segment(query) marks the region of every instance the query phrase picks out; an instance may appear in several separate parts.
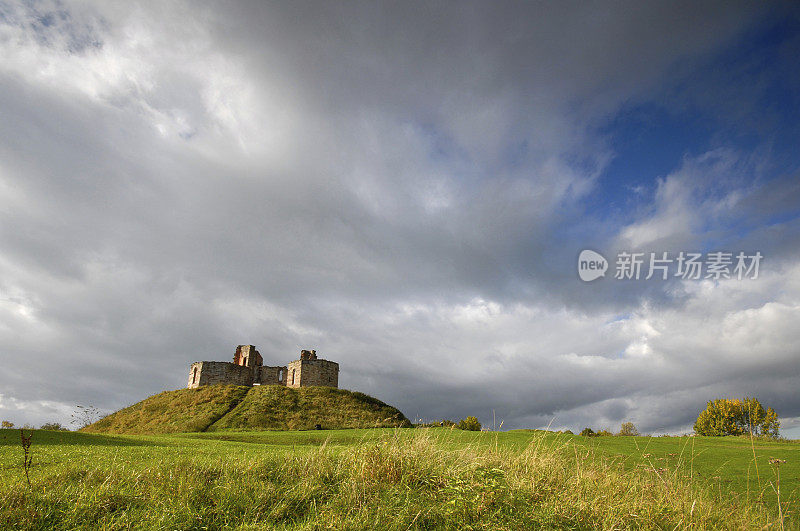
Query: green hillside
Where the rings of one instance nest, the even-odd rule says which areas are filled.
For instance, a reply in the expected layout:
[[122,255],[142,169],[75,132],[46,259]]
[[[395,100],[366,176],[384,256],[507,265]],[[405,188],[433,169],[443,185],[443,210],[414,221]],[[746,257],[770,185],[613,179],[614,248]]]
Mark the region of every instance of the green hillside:
[[89,432],[117,434],[147,434],[237,430],[292,430],[313,429],[317,424],[326,429],[408,426],[409,422],[399,410],[363,393],[325,387],[312,387],[296,389],[278,386],[237,386],[216,385],[190,389],[184,389],[160,393],[110,415],[84,429]]

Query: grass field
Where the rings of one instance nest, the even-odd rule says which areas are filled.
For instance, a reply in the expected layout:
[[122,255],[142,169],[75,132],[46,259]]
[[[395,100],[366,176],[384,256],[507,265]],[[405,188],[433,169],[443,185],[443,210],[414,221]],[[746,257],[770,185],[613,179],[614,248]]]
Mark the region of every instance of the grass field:
[[497,433],[483,433],[436,428],[315,431],[232,431],[144,436],[35,431],[30,488],[25,481],[18,430],[0,430],[0,529],[325,529],[487,528],[492,529],[559,528],[719,529],[768,528],[781,530],[777,499],[777,471],[768,459],[786,459],[780,467],[780,495],[784,529],[797,529],[800,488],[800,444],[727,438],[582,437],[522,430]]

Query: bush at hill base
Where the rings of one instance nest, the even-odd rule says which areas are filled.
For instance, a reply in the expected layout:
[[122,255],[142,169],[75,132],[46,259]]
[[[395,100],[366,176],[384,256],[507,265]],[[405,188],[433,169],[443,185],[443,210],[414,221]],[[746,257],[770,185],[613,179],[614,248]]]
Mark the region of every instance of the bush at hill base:
[[469,416],[459,421],[456,426],[459,429],[467,431],[480,431],[482,426],[478,420],[475,416]]
[[780,423],[776,413],[772,408],[764,408],[756,398],[746,398],[742,399],[718,399],[707,402],[707,408],[700,413],[694,425],[694,430],[698,435],[711,436],[721,436],[750,434],[775,438],[779,436]]

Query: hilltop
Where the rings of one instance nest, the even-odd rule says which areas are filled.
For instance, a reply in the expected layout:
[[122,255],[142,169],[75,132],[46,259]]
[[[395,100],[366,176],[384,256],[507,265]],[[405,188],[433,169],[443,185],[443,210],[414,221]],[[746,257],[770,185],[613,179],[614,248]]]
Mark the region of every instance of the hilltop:
[[163,392],[114,413],[87,427],[82,431],[115,434],[153,434],[234,430],[294,430],[313,429],[318,423],[324,429],[328,429],[411,426],[409,420],[397,409],[363,393],[327,387],[288,388],[281,386],[255,386],[213,385],[196,388]]

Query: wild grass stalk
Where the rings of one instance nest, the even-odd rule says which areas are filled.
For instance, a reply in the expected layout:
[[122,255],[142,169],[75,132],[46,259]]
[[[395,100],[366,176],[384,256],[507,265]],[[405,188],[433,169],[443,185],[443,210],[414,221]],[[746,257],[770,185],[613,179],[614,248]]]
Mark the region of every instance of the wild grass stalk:
[[23,467],[28,487],[31,488],[31,484],[29,472],[32,465],[32,454],[31,449],[33,433],[29,432],[29,436],[25,436],[23,428],[20,428],[21,445],[23,450]]
[[776,478],[775,484],[773,487],[777,497],[777,504],[778,508],[780,529],[783,531],[784,527],[784,517],[781,504],[780,483],[780,468],[782,464],[786,463],[785,459],[772,458],[768,461],[773,467]]

